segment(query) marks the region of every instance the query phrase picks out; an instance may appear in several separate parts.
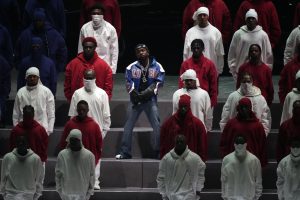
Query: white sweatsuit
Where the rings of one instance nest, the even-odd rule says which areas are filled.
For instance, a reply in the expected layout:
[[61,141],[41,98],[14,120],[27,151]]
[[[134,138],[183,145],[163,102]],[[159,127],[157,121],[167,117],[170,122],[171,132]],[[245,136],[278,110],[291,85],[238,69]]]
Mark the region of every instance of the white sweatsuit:
[[240,89],[231,93],[223,107],[220,124],[220,128],[223,133],[223,131],[225,126],[228,121],[233,118],[237,115],[237,107],[238,103],[241,98],[246,97],[250,99],[252,104],[252,110],[263,125],[266,135],[267,136],[271,129],[271,121],[272,123],[271,113],[269,108],[265,99],[261,94],[261,93],[260,89],[254,86],[253,87],[253,92],[248,94],[243,95]]
[[198,155],[186,148],[183,154],[180,156],[175,153],[174,149],[165,155],[161,161],[159,167],[159,171],[157,177],[157,181],[158,189],[163,198],[163,200],[166,196],[169,200],[195,200],[200,198],[196,195],[196,191],[201,191],[204,185],[205,177],[204,175],[206,166],[205,164]]
[[239,68],[239,67],[247,61],[249,51],[249,47],[253,44],[258,44],[261,48],[261,58],[262,62],[266,64],[272,69],[273,63],[273,56],[272,49],[269,38],[266,32],[264,31],[263,30],[261,26],[257,25],[255,29],[251,31],[247,29],[249,28],[245,25],[238,30],[234,33],[229,49],[228,56],[228,64],[230,71],[236,81]]
[[204,43],[204,48],[203,55],[214,63],[219,74],[223,73],[224,61],[224,49],[222,39],[222,35],[220,31],[215,27],[209,23],[206,27],[202,28],[197,25],[194,26],[187,31],[185,38],[183,54],[183,62],[192,56],[191,45],[192,41],[195,39],[201,39]]
[[280,124],[281,124],[285,121],[291,118],[292,118],[293,112],[293,105],[294,101],[299,100],[300,100],[300,92],[295,88],[293,88],[291,92],[289,92],[285,98],[285,99],[282,111],[281,119]]
[[42,195],[43,187],[44,172],[44,168],[40,159],[39,156],[29,149],[26,155],[22,156],[18,154],[16,148],[11,152],[6,154],[3,159],[1,169],[1,183],[0,188],[2,193],[5,200],[36,200]]
[[222,194],[222,198],[226,200],[258,200],[262,193],[262,185],[261,166],[260,162],[256,156],[247,151],[246,159],[242,163],[236,158],[235,152],[233,152],[224,157],[222,163],[221,172]]
[[[57,160],[55,171],[56,189],[62,199],[63,200],[72,200],[76,199],[80,200],[85,199],[83,200],[88,200],[94,192],[95,174],[95,159],[93,154],[82,146],[81,150],[77,151],[73,151],[68,147],[60,152],[58,155]],[[68,137],[69,138],[74,137],[71,132]]]

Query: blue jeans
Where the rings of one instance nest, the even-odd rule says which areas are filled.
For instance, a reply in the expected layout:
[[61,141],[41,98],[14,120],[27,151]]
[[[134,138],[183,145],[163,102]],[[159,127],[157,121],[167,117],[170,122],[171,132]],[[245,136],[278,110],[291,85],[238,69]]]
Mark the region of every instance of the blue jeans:
[[144,103],[136,105],[134,105],[131,103],[129,104],[127,112],[127,120],[124,127],[124,131],[122,139],[121,149],[120,153],[123,157],[127,158],[131,158],[132,134],[132,132],[136,122],[142,111],[145,111],[147,117],[153,129],[152,144],[154,150],[158,155],[160,144],[159,145],[160,135],[160,120],[158,111],[157,102],[151,101],[151,100]]

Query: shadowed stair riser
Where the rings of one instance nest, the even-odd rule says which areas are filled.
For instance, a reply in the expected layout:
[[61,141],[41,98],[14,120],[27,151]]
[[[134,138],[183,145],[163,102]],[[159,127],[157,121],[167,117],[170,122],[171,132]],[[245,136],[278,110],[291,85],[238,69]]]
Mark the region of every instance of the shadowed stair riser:
[[[134,128],[132,147],[132,153],[133,157],[138,158],[152,158],[153,151],[151,146],[152,130],[151,128]],[[112,158],[118,153],[121,142],[123,132],[123,128],[112,128],[107,134],[104,140],[104,143],[102,157],[105,158]],[[219,150],[220,132],[216,130],[208,134],[208,159],[219,159],[220,157]],[[55,129],[54,133],[51,134],[49,138],[48,153],[48,157],[56,157],[60,149],[59,144],[63,128]],[[276,152],[277,134],[278,136],[277,130],[272,130],[267,139],[267,154],[269,159],[276,159]],[[10,129],[0,129],[0,156],[2,157],[5,153],[9,152],[9,139]]]

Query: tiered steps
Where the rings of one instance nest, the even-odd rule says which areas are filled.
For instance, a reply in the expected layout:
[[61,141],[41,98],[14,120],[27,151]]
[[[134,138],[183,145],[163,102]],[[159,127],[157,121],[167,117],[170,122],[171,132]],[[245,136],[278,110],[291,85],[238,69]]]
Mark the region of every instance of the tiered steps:
[[[149,142],[152,134],[151,132],[151,128],[136,128],[133,135],[133,159],[123,160],[117,160],[113,158],[117,152],[120,145],[122,134],[122,128],[113,128],[107,135],[104,141],[103,154],[101,165],[101,188],[107,192],[111,189],[119,188],[122,192],[126,187],[130,191],[134,190],[134,196],[137,191],[141,192],[142,191],[148,193],[147,189],[152,188],[151,193],[156,192],[156,177],[158,170],[159,160],[149,158],[151,155],[151,147]],[[206,163],[207,167],[206,172],[205,190],[207,195],[219,194],[221,185],[220,182],[220,174],[221,160],[218,151],[218,143],[220,136],[220,132],[214,131],[209,134],[209,159]],[[49,141],[48,160],[46,166],[46,172],[44,184],[46,188],[50,188],[47,194],[55,187],[55,177],[54,170],[56,162],[56,156],[59,150],[58,146],[62,130],[64,129],[56,129],[54,133],[50,136]],[[276,187],[276,163],[274,162],[275,156],[274,150],[277,137],[275,132],[271,132],[268,138],[268,156],[270,159],[269,165],[263,170],[263,185],[264,189],[269,189],[272,193]],[[8,151],[8,146],[9,128],[1,133],[0,141],[1,151],[1,156]],[[214,190],[213,194],[209,193]]]
[[[95,195],[90,199],[123,200],[159,200],[161,198],[156,188],[156,178],[159,164],[159,160],[151,158],[152,152],[150,141],[152,134],[152,129],[145,115],[141,115],[134,130],[132,148],[133,159],[125,160],[116,160],[114,157],[118,152],[121,142],[123,128],[126,118],[126,113],[128,102],[128,98],[123,85],[123,76],[121,80],[117,77],[113,78],[117,78],[114,91],[114,99],[110,102],[112,127],[106,136],[104,142],[101,166],[101,175],[100,179],[101,191],[95,191]],[[206,177],[205,186],[200,199],[221,199],[221,190],[220,175],[221,159],[219,153],[220,130],[218,124],[220,120],[223,105],[226,98],[218,98],[221,102],[214,108],[214,116],[213,131],[208,134],[208,145],[209,149],[208,154],[209,159],[206,163]],[[50,135],[49,139],[48,158],[46,165],[46,172],[44,184],[45,187],[44,194],[40,199],[51,200],[59,200],[58,194],[55,191],[55,181],[54,170],[56,162],[56,157],[60,149],[58,146],[65,122],[68,120],[68,103],[58,94],[56,101],[56,120],[54,133]],[[275,150],[281,112],[281,107],[278,103],[274,103],[271,108],[272,112],[272,130],[267,139],[268,143],[268,153],[269,163],[267,167],[263,169],[263,183],[264,191],[261,199],[266,200],[273,200],[277,199],[276,188],[276,173]],[[158,105],[162,124],[167,117],[172,114],[172,106],[171,97],[177,86],[177,77],[167,77],[169,81],[161,93]],[[11,128],[11,120],[9,120],[7,129],[0,129],[0,157],[9,151],[9,136]],[[8,118],[11,119],[12,108],[13,104],[13,97],[8,102]],[[61,82],[58,91],[62,89],[62,83]],[[219,82],[222,83],[222,78]]]

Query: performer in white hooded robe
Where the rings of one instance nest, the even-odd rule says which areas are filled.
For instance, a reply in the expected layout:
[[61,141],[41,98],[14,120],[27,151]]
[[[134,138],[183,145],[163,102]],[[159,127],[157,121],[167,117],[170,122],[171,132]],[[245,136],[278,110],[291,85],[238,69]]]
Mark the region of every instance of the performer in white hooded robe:
[[77,129],[73,129],[68,136],[66,140],[68,144],[67,148],[63,150],[58,154],[56,166],[55,171],[56,189],[62,199],[63,200],[88,200],[94,192],[95,174],[95,159],[93,154],[89,150],[85,149],[82,143],[82,136],[81,131]]
[[295,56],[295,51],[297,44],[300,44],[300,25],[299,25],[295,28],[294,28],[287,39],[285,48],[284,53],[284,65],[285,65],[292,60]]
[[261,49],[261,58],[262,62],[269,66],[272,70],[273,60],[273,56],[271,44],[267,33],[263,30],[261,26],[257,25],[257,21],[258,17],[257,12],[253,9],[249,9],[245,16],[246,25],[243,26],[238,30],[234,33],[229,49],[228,56],[228,64],[230,71],[236,81],[239,67],[247,61],[248,57],[249,48],[252,44],[256,44],[260,45]]
[[259,159],[248,151],[246,150],[247,142],[245,137],[241,136],[237,136],[234,143],[235,151],[225,156],[222,162],[221,172],[222,194],[222,198],[226,200],[258,200],[262,193],[262,186],[261,165]]
[[43,86],[40,80],[39,69],[35,67],[30,67],[26,72],[26,77],[25,75],[26,82],[26,86],[19,89],[16,95],[14,105],[12,118],[13,120],[13,125],[15,126],[23,120],[23,116],[22,111],[25,105],[30,105],[34,107],[34,119],[42,125],[47,131],[48,135],[52,133],[54,125],[55,119],[55,102],[54,97],[51,91],[47,87]]
[[111,24],[103,19],[104,7],[100,3],[95,3],[91,8],[91,16],[92,20],[83,25],[80,31],[78,45],[78,53],[81,53],[83,50],[82,42],[84,38],[89,37],[93,37],[96,39],[97,43],[96,51],[99,57],[102,59],[111,67],[113,74],[116,74],[119,50],[118,42],[118,38],[116,30]]
[[300,69],[296,74],[295,87],[296,85],[296,87],[292,89],[293,90],[289,92],[285,98],[283,107],[281,119],[280,124],[281,124],[285,121],[291,118],[292,118],[293,112],[293,104],[296,100],[300,100]]
[[168,153],[164,156],[160,162],[158,175],[157,176],[157,183],[159,192],[162,196],[163,200],[197,200],[204,185],[205,175],[204,177],[206,165],[197,154],[189,150],[186,144],[185,137],[184,135],[177,135],[175,139],[175,147]]
[[204,90],[200,88],[199,80],[198,79],[196,73],[193,69],[189,69],[184,72],[181,76],[181,78],[184,82],[185,86],[182,88],[174,92],[173,97],[173,114],[176,113],[179,108],[178,103],[181,95],[186,94],[190,96],[191,98],[191,110],[194,116],[195,116],[202,121],[205,126],[207,131],[210,131],[212,128],[212,120],[213,120],[211,104],[210,98],[207,92]]
[[43,188],[44,168],[40,159],[38,155],[33,152],[28,146],[27,138],[23,136],[17,136],[16,147],[12,152],[6,154],[3,159],[1,169],[1,181],[0,190],[3,196],[4,200],[37,200],[42,194]]
[[84,86],[81,88],[75,91],[72,97],[68,115],[71,117],[77,116],[78,115],[77,110],[77,104],[80,100],[84,100],[88,103],[89,107],[89,109],[88,116],[92,117],[98,124],[101,130],[103,140],[106,135],[107,132],[110,128],[111,123],[110,112],[109,99],[107,93],[96,85],[96,75],[94,70],[90,69],[89,69],[84,72],[84,81],[83,79]]
[[[183,62],[192,56],[191,44],[194,39],[201,39],[204,43],[204,48],[203,55],[214,63],[219,74],[223,73],[224,61],[224,50],[221,32],[215,27],[208,22],[209,15],[209,11],[207,7],[199,7],[193,15],[193,19],[196,23],[196,25],[189,29],[186,34],[185,38],[183,54]],[[201,15],[205,15],[205,17],[201,17]]]
[[293,138],[291,141],[291,153],[282,159],[279,163],[277,169],[277,181],[276,183],[277,187],[278,199],[281,200],[299,200],[300,198],[300,178],[299,180],[300,174],[300,141],[299,137],[297,138]]
[[233,92],[229,95],[227,100],[224,106],[223,107],[220,124],[220,128],[222,133],[227,122],[231,119],[236,116],[237,112],[236,108],[240,99],[244,97],[246,97],[250,99],[252,104],[252,110],[263,125],[266,134],[267,136],[270,131],[271,127],[271,113],[269,108],[265,99],[261,94],[261,93],[260,89],[254,86],[253,87],[253,83],[251,75],[247,73],[246,73],[239,75],[243,77],[241,77],[241,84],[239,89]]

